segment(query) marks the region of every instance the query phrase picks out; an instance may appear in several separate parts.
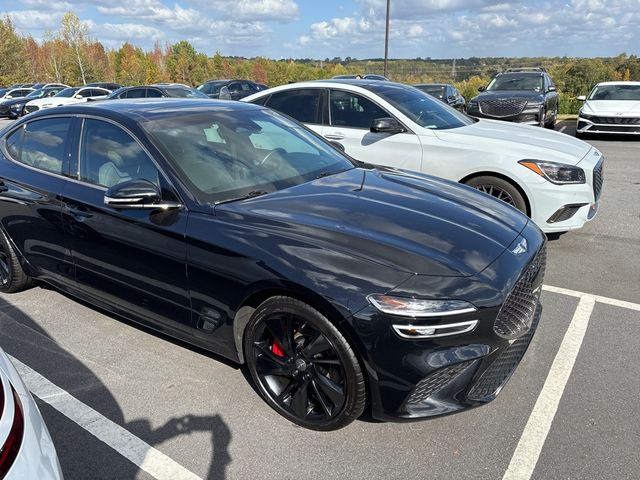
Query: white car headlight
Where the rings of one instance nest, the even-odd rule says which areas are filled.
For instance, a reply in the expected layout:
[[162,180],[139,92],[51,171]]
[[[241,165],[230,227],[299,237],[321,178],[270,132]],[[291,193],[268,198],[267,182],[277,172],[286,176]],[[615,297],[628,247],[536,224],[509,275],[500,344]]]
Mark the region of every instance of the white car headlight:
[[419,318],[448,316],[474,312],[477,311],[476,307],[466,301],[456,300],[436,300],[420,299],[387,295],[373,294],[366,297],[375,308],[384,313],[398,316]]
[[579,167],[555,162],[536,160],[522,160],[517,162],[554,184],[583,184],[586,180],[585,174],[583,169]]

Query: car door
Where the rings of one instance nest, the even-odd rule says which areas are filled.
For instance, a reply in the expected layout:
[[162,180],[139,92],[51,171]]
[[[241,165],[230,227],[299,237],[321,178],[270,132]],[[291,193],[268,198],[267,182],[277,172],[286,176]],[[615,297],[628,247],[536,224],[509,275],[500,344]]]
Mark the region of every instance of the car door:
[[190,331],[190,307],[185,266],[186,248],[184,237],[188,213],[185,209],[159,210],[135,209],[115,209],[105,205],[104,196],[109,187],[128,180],[145,179],[158,185],[166,201],[178,201],[175,192],[141,143],[120,125],[102,120],[86,118],[79,120],[81,133],[72,166],[77,181],[69,182],[63,192],[62,218],[67,234],[66,240],[75,265],[77,286],[91,297],[117,311],[123,310],[157,326]]
[[370,132],[372,121],[379,118],[396,118],[372,100],[358,93],[333,88],[329,92],[329,125],[323,128],[323,136],[330,141],[336,141],[342,144],[345,148],[346,153],[358,160],[366,162],[413,170],[420,170],[422,159],[422,149],[420,141],[417,135],[407,129],[401,133]]
[[128,90],[122,94],[120,98],[145,98],[146,94],[146,89],[144,88],[133,88],[129,90]]
[[30,274],[57,284],[72,284],[74,280],[73,265],[70,254],[65,249],[60,197],[66,183],[67,159],[71,149],[70,139],[73,135],[73,123],[70,117],[55,117],[31,121],[8,133],[2,141],[2,165],[0,169],[0,220],[3,230],[33,270]]

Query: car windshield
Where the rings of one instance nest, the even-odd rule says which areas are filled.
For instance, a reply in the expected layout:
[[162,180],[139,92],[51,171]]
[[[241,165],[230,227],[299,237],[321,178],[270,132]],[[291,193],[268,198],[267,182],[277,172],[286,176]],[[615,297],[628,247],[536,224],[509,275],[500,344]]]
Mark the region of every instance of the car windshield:
[[524,91],[533,91],[540,92],[543,88],[543,80],[542,76],[528,75],[501,75],[494,78],[489,84],[485,90],[490,91],[519,90]]
[[392,83],[381,82],[377,84],[370,84],[365,87],[382,97],[418,125],[430,129],[449,129],[461,127],[473,124],[475,120],[444,103],[437,100],[430,95],[416,88]]
[[26,97],[27,98],[33,99],[42,97],[47,91],[43,89],[38,89],[28,94]]
[[229,83],[226,81],[222,81],[218,82],[208,82],[197,87],[197,90],[205,94],[212,94],[210,95],[218,94],[223,86],[227,85]]
[[71,97],[80,89],[78,88],[65,88],[65,89],[61,91],[57,94],[54,96],[59,97]]
[[441,85],[416,85],[416,88],[434,97],[439,99],[443,99],[446,91],[446,87]]
[[636,101],[640,100],[640,84],[633,85],[631,84],[626,85],[622,84],[616,85],[603,85],[597,86],[593,89],[588,98],[590,100],[632,100]]
[[165,87],[165,90],[170,97],[187,98],[209,98],[201,92],[194,89],[179,87]]
[[279,190],[300,184],[324,176],[354,168],[354,164],[341,153],[299,125],[272,111],[265,109],[238,109],[218,107],[214,109],[183,109],[179,111],[159,112],[156,117],[143,122],[142,126],[168,158],[177,166],[178,173],[201,202],[214,204]]

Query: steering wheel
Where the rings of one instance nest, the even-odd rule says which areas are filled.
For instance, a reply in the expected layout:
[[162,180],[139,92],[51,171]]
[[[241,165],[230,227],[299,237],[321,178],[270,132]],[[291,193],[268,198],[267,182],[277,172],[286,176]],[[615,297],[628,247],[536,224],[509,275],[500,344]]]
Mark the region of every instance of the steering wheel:
[[281,155],[287,153],[286,150],[280,147],[277,147],[269,152],[262,160],[257,163],[258,166],[261,166],[266,163],[269,158],[275,153],[277,153]]

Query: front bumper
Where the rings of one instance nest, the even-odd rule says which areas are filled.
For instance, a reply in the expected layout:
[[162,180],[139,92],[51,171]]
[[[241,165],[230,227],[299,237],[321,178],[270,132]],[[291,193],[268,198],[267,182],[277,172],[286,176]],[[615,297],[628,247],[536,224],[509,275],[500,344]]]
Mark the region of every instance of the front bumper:
[[576,131],[581,134],[611,134],[634,135],[640,135],[640,117],[606,116],[588,116],[578,116]]
[[532,109],[526,109],[520,112],[509,115],[493,115],[485,113],[478,107],[467,107],[467,114],[473,117],[505,121],[537,126],[540,125],[543,113],[540,108]]
[[[451,282],[451,292],[461,290],[457,282],[466,281],[469,285],[466,289],[482,297],[487,307],[477,307],[479,311],[455,316],[455,321],[478,320],[478,325],[472,332],[433,339],[407,339],[399,337],[390,326],[398,323],[399,318],[381,313],[372,306],[366,308],[355,316],[353,324],[365,346],[373,417],[383,420],[400,421],[453,413],[490,402],[499,394],[524,355],[536,330],[541,314],[541,307],[538,301],[545,265],[544,241],[540,230],[529,224],[522,235],[536,252],[521,256],[507,251],[473,281],[471,277],[447,279],[443,283]],[[513,338],[498,334],[505,310],[519,304],[520,287],[525,279],[530,283],[529,312],[528,322]],[[432,280],[416,279],[393,290],[405,296],[416,292],[416,286],[422,290]],[[453,316],[439,319],[405,319],[404,321],[433,325],[451,323]],[[497,283],[504,283],[502,289],[488,286],[490,277]]]

